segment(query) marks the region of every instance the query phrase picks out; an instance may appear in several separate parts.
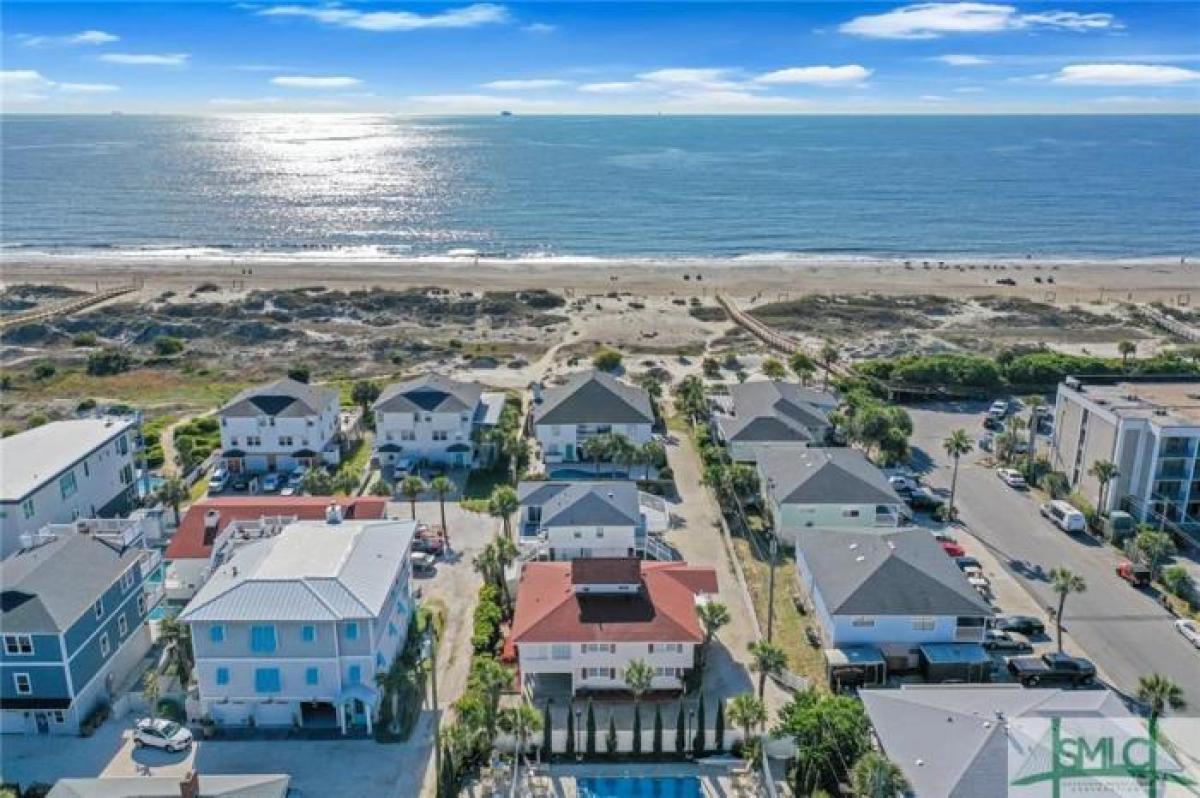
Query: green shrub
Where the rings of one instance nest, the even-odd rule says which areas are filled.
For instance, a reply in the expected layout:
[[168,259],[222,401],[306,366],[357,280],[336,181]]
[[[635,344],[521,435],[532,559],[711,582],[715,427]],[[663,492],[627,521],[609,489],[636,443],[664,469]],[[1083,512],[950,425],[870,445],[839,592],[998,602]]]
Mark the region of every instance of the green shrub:
[[1183,565],[1172,565],[1162,571],[1162,581],[1167,590],[1173,595],[1190,603],[1195,599],[1195,583],[1188,571]]
[[56,366],[48,360],[39,360],[32,365],[31,372],[32,378],[36,380],[43,380],[48,379],[56,374]]
[[107,348],[90,354],[87,361],[87,374],[94,376],[102,376],[120,374],[130,369],[133,364],[133,358],[125,352],[114,348]]
[[184,347],[184,342],[179,338],[165,335],[154,338],[153,347],[156,354],[160,356],[168,356],[177,354],[183,351]]
[[598,370],[609,372],[616,371],[620,366],[622,361],[622,357],[620,353],[611,349],[602,349],[593,356],[593,364]]
[[98,343],[98,336],[92,331],[76,333],[72,338],[72,344],[77,347],[94,346]]

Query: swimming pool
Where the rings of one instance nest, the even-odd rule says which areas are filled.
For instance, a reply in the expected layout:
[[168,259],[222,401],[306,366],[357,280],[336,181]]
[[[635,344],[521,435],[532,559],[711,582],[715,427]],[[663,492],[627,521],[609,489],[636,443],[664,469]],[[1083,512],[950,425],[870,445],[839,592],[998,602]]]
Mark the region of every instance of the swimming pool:
[[643,778],[621,777],[593,777],[576,779],[577,795],[581,798],[701,798],[702,794],[700,782],[696,777],[661,777]]

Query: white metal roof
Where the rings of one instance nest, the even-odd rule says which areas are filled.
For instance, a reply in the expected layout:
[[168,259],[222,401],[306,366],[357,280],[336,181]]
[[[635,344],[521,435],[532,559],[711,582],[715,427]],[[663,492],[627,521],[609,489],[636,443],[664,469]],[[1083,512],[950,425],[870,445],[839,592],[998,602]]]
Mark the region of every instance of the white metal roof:
[[0,501],[14,502],[24,499],[44,483],[56,477],[79,460],[133,426],[135,422],[130,417],[111,417],[76,419],[51,422],[0,440]]

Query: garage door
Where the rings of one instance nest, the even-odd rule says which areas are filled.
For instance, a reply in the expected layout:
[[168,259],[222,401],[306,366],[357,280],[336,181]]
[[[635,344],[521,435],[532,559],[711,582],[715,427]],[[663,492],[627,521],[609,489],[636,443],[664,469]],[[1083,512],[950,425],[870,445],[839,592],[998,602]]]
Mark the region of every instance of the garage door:
[[238,726],[245,725],[249,716],[250,705],[245,703],[227,703],[213,705],[212,714],[214,721],[219,725]]
[[24,711],[18,710],[5,710],[0,713],[0,733],[7,734],[22,734],[27,732],[26,720]]
[[290,703],[264,703],[258,705],[255,712],[256,722],[258,726],[291,726],[293,722],[293,709]]

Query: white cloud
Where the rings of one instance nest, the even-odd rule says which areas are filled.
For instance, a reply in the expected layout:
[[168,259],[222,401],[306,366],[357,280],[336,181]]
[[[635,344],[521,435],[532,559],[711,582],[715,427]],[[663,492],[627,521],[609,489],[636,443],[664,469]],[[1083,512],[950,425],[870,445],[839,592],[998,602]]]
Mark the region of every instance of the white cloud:
[[692,92],[683,92],[665,100],[662,105],[669,110],[683,112],[724,113],[728,112],[751,113],[779,113],[801,111],[813,107],[807,101],[794,98],[777,96],[767,96],[736,90],[701,90]]
[[755,83],[770,85],[781,85],[804,84],[831,86],[862,83],[872,74],[872,70],[856,64],[837,66],[815,66],[786,68],[770,72],[754,78]]
[[507,79],[505,80],[498,80],[482,84],[483,88],[494,90],[507,91],[540,90],[555,88],[570,85],[568,81],[557,79]]
[[1089,86],[1171,86],[1200,80],[1200,71],[1173,66],[1160,65],[1108,63],[1110,64],[1080,64],[1067,66],[1051,77],[1052,82],[1066,85]]
[[120,87],[112,84],[96,83],[60,83],[58,86],[59,90],[66,93],[81,94],[95,94],[110,93],[119,91]]
[[952,66],[966,67],[987,65],[992,63],[991,59],[979,56],[966,54],[948,54],[935,57],[933,60]]
[[532,23],[522,27],[522,30],[526,32],[538,34],[547,34],[555,32],[557,30],[557,26],[545,23]]
[[345,76],[276,76],[270,81],[273,85],[290,88],[315,89],[335,89],[352,87],[361,83],[361,79]]
[[600,94],[615,94],[635,92],[646,88],[646,84],[634,81],[619,81],[617,82],[603,82],[584,84],[578,87],[580,92]]
[[99,56],[100,60],[109,63],[125,65],[170,66],[181,66],[187,63],[191,55],[184,53],[162,54],[107,53]]
[[1122,27],[1112,14],[1104,13],[1082,13],[1070,11],[1049,11],[1031,14],[1019,14],[1014,6],[977,2],[955,2],[951,3],[924,3],[900,7],[880,14],[859,16],[841,25],[839,30],[844,33],[870,38],[889,39],[934,39],[945,35],[994,33],[1031,28],[1052,28],[1080,31],[1112,29]]
[[25,90],[52,86],[53,82],[48,80],[35,70],[19,69],[15,70],[0,70],[0,85]]
[[961,94],[975,94],[984,93],[984,89],[977,86],[963,86],[955,89],[954,92]]
[[118,41],[120,37],[114,34],[99,30],[86,30],[78,33],[61,35],[40,35],[18,34],[17,38],[27,46],[34,47],[52,45],[102,45]]
[[328,25],[377,32],[409,31],[422,29],[447,28],[467,28],[504,22],[510,18],[507,8],[501,5],[486,3],[478,3],[463,7],[429,14],[400,11],[363,11],[340,7],[314,7],[298,5],[284,5],[272,6],[258,11],[258,15],[281,17],[287,16],[308,18]]
[[664,85],[706,86],[716,88],[733,87],[735,84],[725,79],[730,70],[719,68],[665,68],[636,75],[639,80],[650,83]]
[[408,97],[408,101],[424,110],[443,112],[482,113],[498,113],[505,110],[516,111],[544,112],[568,110],[571,106],[558,101],[478,94],[440,94],[438,95],[416,95]]
[[924,95],[922,95],[917,99],[921,102],[926,103],[941,103],[948,102],[950,98],[944,96],[931,94]]

